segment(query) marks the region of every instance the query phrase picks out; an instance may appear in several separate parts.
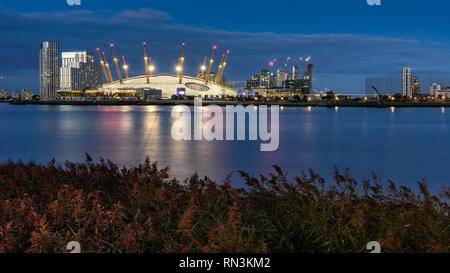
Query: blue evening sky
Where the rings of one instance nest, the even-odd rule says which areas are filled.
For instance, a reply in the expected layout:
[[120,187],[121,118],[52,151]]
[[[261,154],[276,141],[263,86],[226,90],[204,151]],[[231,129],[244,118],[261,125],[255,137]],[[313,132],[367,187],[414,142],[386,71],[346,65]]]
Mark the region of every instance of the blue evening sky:
[[381,0],[382,6],[368,6],[365,0],[293,0],[197,1],[154,1],[132,0],[122,1],[82,0],[82,6],[68,6],[65,0],[34,0],[10,1],[0,0],[0,33],[3,41],[0,47],[0,75],[6,75],[2,86],[15,89],[28,88],[38,92],[37,55],[40,40],[54,40],[60,43],[61,50],[93,50],[98,46],[106,48],[109,42],[117,43],[119,52],[129,59],[131,72],[137,74],[142,73],[140,41],[149,41],[160,72],[170,72],[179,52],[179,43],[187,41],[187,66],[194,75],[202,58],[210,54],[210,47],[214,44],[219,45],[219,56],[227,49],[231,49],[230,67],[226,74],[229,79],[241,82],[249,78],[261,68],[267,68],[267,62],[274,58],[312,56],[316,74],[316,88],[329,88],[346,93],[360,93],[364,87],[364,78],[376,75],[398,74],[402,67],[409,66],[422,73],[445,74],[449,69],[450,45],[448,12],[450,8],[450,1]]

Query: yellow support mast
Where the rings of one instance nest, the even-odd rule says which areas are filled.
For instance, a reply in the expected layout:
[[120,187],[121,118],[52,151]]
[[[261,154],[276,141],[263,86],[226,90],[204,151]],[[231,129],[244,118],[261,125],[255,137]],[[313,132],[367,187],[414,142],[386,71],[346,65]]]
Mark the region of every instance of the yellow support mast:
[[181,57],[179,61],[179,67],[178,72],[179,80],[179,84],[182,84],[183,71],[184,61],[184,55],[185,47],[185,43],[183,43],[182,46],[182,50]]
[[153,73],[155,69],[154,64],[153,66],[152,60],[153,59],[149,58],[149,62],[150,64],[148,70],[149,68],[150,73],[150,77],[153,77]]
[[204,79],[206,67],[206,63],[207,57],[204,57],[204,61],[201,67],[201,74],[200,79]]
[[214,58],[217,47],[218,46],[214,46],[213,49],[212,55],[210,61],[207,74],[206,77],[205,83],[208,84],[209,80],[212,67],[212,66],[214,62]]
[[222,69],[223,63],[225,56],[225,54],[223,54],[221,60],[219,64],[218,71],[215,79],[215,83],[218,83],[219,81],[219,79],[220,73]]
[[126,63],[125,58],[126,57],[122,56],[123,62],[123,68],[125,72],[126,77],[127,81],[129,78],[128,69],[128,65]]
[[117,74],[121,85],[122,84],[123,84],[122,74],[121,76],[121,74],[119,65],[118,60],[116,56],[114,45],[115,44],[111,43],[110,46],[112,50],[115,64],[116,66]]
[[109,76],[106,70],[105,64],[103,60],[101,55],[100,50],[99,48],[95,49],[97,50],[99,57],[99,58],[102,68],[104,74],[107,82],[109,85],[110,81]]
[[150,83],[149,72],[148,59],[147,55],[147,51],[146,42],[143,42],[144,52],[145,69],[146,73],[147,84]]
[[114,81],[111,73],[109,64],[106,57],[105,52],[102,52],[102,53],[104,60],[105,64],[110,80],[110,82],[113,82]]
[[230,53],[230,50],[227,50],[227,51],[224,62],[223,62],[221,71],[219,73],[218,79],[219,77],[218,83],[221,84],[223,83],[223,77],[224,71],[227,65],[227,61]]

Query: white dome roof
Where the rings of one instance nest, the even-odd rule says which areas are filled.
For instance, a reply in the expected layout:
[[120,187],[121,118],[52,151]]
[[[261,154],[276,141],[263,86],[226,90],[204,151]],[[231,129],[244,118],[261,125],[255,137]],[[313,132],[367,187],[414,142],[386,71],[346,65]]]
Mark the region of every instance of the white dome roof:
[[187,76],[183,76],[182,80],[182,84],[179,84],[179,77],[165,74],[161,74],[149,78],[151,83],[147,83],[146,77],[145,75],[126,79],[124,79],[122,84],[118,81],[103,85],[102,90],[117,90],[121,89],[125,90],[130,89],[157,89],[162,91],[162,97],[170,97],[173,95],[177,95],[177,91],[184,90],[187,96],[221,96],[226,95],[235,96],[238,92],[234,89],[217,84],[211,81],[206,85],[204,80]]

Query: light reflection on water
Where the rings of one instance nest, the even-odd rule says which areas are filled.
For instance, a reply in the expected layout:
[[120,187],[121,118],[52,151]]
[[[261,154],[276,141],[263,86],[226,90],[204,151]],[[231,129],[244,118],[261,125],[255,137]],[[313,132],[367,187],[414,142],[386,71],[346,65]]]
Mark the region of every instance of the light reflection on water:
[[[8,158],[48,162],[54,157],[60,162],[85,160],[85,151],[95,158],[108,158],[121,165],[133,165],[141,163],[148,156],[159,163],[160,167],[170,166],[171,174],[182,179],[196,171],[201,175],[208,175],[220,182],[231,171],[244,170],[254,175],[271,172],[274,164],[281,166],[291,176],[299,174],[310,167],[326,178],[332,178],[335,165],[342,169],[348,167],[357,179],[374,171],[381,177],[412,186],[424,176],[435,191],[448,184],[446,172],[450,151],[446,113],[445,108],[396,108],[392,109],[362,108],[297,108],[287,107],[280,111],[280,146],[277,152],[261,153],[259,142],[239,141],[175,141],[171,139],[172,107],[152,106],[15,106],[0,103],[0,160]],[[233,181],[240,183],[236,175]]]

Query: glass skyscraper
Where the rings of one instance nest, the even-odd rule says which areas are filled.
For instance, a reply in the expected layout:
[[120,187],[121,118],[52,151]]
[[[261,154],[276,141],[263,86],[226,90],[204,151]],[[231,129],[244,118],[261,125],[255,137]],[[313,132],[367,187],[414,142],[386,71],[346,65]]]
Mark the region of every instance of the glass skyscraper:
[[57,42],[43,41],[40,45],[39,63],[40,69],[40,94],[41,100],[48,100],[56,97],[57,91],[59,87],[59,73],[58,62],[59,46]]

